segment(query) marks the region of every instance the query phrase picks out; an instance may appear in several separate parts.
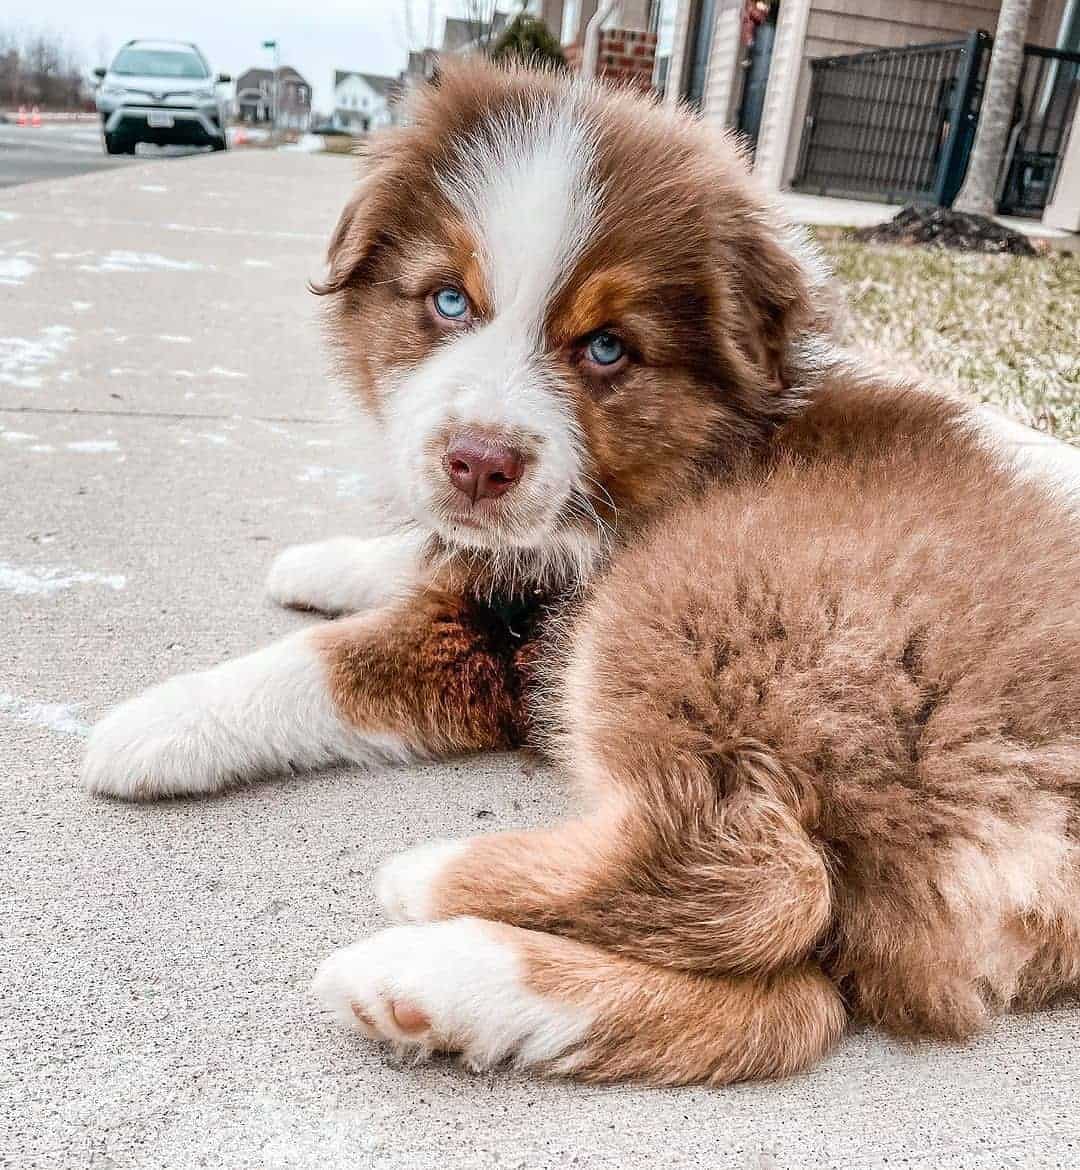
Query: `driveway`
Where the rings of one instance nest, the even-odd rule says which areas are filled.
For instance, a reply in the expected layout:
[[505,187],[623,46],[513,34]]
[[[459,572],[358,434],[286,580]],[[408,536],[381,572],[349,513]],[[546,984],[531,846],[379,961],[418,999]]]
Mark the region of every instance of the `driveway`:
[[379,925],[368,878],[383,856],[427,838],[542,824],[568,808],[559,779],[518,756],[280,780],[217,799],[135,807],[86,799],[75,783],[85,727],[110,704],[170,674],[203,667],[277,637],[309,620],[266,604],[261,581],[276,549],[354,529],[362,511],[346,409],[331,388],[317,330],[317,302],[304,290],[351,181],[347,159],[255,151],[113,170],[0,192],[0,790],[4,822],[0,902],[0,1161],[13,1167],[274,1168],[577,1167],[699,1167],[756,1170],[892,1167],[967,1170],[1080,1165],[1080,1011],[1065,1008],[1002,1021],[973,1045],[911,1047],[861,1031],[813,1073],[778,1084],[666,1091],[539,1082],[507,1073],[472,1077],[447,1061],[412,1069],[319,1019],[304,990],[321,956]]

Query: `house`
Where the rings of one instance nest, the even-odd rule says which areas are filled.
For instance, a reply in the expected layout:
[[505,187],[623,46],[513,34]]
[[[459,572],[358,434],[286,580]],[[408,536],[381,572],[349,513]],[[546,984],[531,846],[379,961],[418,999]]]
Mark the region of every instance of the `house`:
[[490,15],[474,19],[447,17],[444,24],[441,51],[445,54],[462,54],[477,51],[484,51],[496,41],[508,23],[507,13],[495,9]]
[[277,70],[262,68],[250,68],[236,79],[236,101],[237,116],[242,123],[270,123],[273,119],[275,104],[275,81],[277,90],[277,127],[300,131],[307,130],[311,117],[311,86],[297,70],[289,66],[282,66]]
[[[654,0],[621,0],[602,25],[599,35],[595,76],[618,85],[628,85],[643,89],[652,88],[654,84],[657,29],[660,7]],[[598,0],[560,0],[559,11],[563,52],[569,66],[574,70],[580,69],[587,29],[598,8]],[[548,0],[541,8],[544,19],[550,22],[554,17],[554,5]]]
[[[395,121],[401,108],[399,99],[411,88],[431,81],[437,76],[439,56],[447,54],[467,54],[473,52],[485,52],[506,26],[508,19],[505,13],[494,10],[489,19],[466,19],[449,17],[444,22],[441,48],[426,48],[409,52],[406,66],[397,79],[397,89],[389,107],[390,121]],[[527,11],[531,11],[537,0],[533,0],[525,6]]]
[[[767,186],[888,201],[951,202],[965,170],[1000,0],[927,3],[923,0],[661,0],[657,77],[665,80],[664,101],[695,105],[707,122],[741,131],[752,149],[754,170]],[[1080,7],[1074,0],[1033,0],[1010,155],[1003,166],[1000,207],[1072,230],[1080,229]]]
[[378,129],[392,122],[391,106],[396,99],[400,89],[400,79],[352,71],[336,71],[334,77],[334,104],[332,123],[335,129],[358,134]]
[[[511,19],[508,13],[494,8],[483,15],[478,5],[475,17],[448,17],[444,21],[440,48],[430,47],[409,52],[406,66],[399,76],[399,95],[404,93],[410,86],[430,81],[437,75],[439,55],[487,52],[506,28]],[[555,37],[559,39],[563,23],[564,4],[574,5],[579,0],[527,0],[522,4],[520,0],[511,7],[544,20]],[[595,11],[595,0],[585,0],[593,5],[589,13]],[[391,102],[392,116],[397,107],[397,102]],[[646,5],[650,0],[632,0]]]

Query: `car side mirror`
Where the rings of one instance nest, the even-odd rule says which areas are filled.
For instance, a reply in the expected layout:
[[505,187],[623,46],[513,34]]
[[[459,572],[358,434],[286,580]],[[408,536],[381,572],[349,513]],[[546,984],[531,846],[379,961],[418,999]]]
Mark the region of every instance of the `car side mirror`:
[[98,67],[93,70],[94,76],[101,80],[106,76],[107,69],[103,67]]
[[227,73],[218,73],[216,81],[220,84],[226,84],[232,81],[231,75]]

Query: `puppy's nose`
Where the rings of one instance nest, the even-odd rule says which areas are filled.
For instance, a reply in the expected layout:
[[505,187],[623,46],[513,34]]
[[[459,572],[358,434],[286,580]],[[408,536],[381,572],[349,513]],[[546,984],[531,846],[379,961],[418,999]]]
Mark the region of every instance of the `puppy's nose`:
[[501,496],[521,479],[525,464],[524,457],[520,451],[498,442],[475,436],[463,435],[453,440],[447,448],[446,464],[449,477],[454,486],[472,501]]

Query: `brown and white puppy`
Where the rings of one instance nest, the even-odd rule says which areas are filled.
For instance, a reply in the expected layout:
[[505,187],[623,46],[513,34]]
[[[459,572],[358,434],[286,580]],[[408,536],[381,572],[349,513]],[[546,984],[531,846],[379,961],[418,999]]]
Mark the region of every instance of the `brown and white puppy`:
[[414,97],[410,124],[379,139],[331,244],[327,294],[332,338],[373,426],[402,521],[395,536],[290,549],[276,563],[269,584],[280,602],[358,615],[316,626],[246,658],[166,683],[112,712],[93,732],[84,773],[91,790],[134,799],[205,792],[290,767],[545,743],[583,787],[589,810],[555,829],[435,843],[393,858],[376,878],[381,904],[401,923],[328,958],[316,978],[317,995],[344,1023],[407,1048],[460,1051],[476,1067],[503,1061],[596,1079],[722,1082],[794,1072],[821,1056],[855,1013],[903,1033],[967,1037],[997,1011],[1037,1003],[1080,982],[1080,528],[1074,510],[1013,468],[961,405],[856,373],[830,353],[820,270],[762,203],[735,152],[684,115],[564,80],[466,65]]

